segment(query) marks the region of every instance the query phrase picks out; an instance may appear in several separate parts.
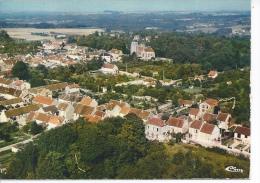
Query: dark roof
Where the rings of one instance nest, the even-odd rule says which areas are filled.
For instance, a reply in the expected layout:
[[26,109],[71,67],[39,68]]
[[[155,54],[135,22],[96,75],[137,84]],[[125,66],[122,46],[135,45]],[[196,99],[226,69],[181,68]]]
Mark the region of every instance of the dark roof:
[[42,108],[44,112],[50,112],[54,113],[58,111],[57,107],[55,105],[51,105],[51,106],[44,107]]
[[12,88],[8,88],[0,86],[0,93],[5,94],[13,95],[14,96],[19,97],[21,95],[22,91],[21,90],[17,90]]
[[242,134],[248,136],[250,136],[250,128],[237,126],[234,131],[235,133]]
[[23,107],[18,108],[9,110],[5,112],[5,113],[8,118],[11,117],[22,115],[28,113],[32,111],[35,111],[39,109],[39,105],[35,104],[33,104]]
[[10,105],[20,103],[22,102],[22,99],[20,98],[15,98],[11,99],[2,101],[0,101],[0,105],[7,106],[5,105]]

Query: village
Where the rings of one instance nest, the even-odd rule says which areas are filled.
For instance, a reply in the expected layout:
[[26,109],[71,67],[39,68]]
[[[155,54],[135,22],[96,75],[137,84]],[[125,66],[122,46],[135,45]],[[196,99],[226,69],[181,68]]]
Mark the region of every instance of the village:
[[[250,156],[250,129],[239,124],[233,122],[231,114],[223,112],[219,106],[220,100],[209,98],[198,101],[188,100],[180,97],[178,106],[173,107],[172,102],[168,101],[157,108],[150,108],[146,109],[133,107],[125,101],[121,100],[111,100],[106,103],[99,104],[97,100],[86,93],[86,89],[76,83],[72,83],[56,81],[48,85],[36,87],[31,87],[29,82],[15,78],[6,78],[6,75],[10,75],[13,66],[19,61],[26,63],[31,67],[36,67],[43,64],[46,68],[54,68],[60,66],[68,66],[80,63],[86,63],[94,59],[102,59],[105,64],[98,70],[91,73],[96,74],[101,73],[105,75],[125,75],[131,77],[131,81],[121,83],[117,83],[117,86],[140,85],[155,87],[157,81],[153,77],[141,76],[137,73],[132,73],[122,70],[117,67],[117,63],[122,62],[123,52],[117,49],[113,49],[109,51],[92,49],[71,44],[67,44],[65,40],[60,40],[42,42],[42,46],[35,55],[20,55],[13,57],[9,57],[6,55],[0,55],[1,72],[0,83],[0,123],[13,122],[17,122],[21,128],[28,123],[33,121],[42,126],[47,130],[53,129],[68,123],[72,123],[80,118],[82,118],[91,123],[98,123],[106,118],[119,117],[123,118],[129,114],[134,114],[144,121],[146,138],[151,141],[168,142],[174,139],[183,143],[198,144],[204,147],[216,147],[222,149],[231,154],[238,155]],[[139,43],[141,39],[139,35],[135,35],[131,44],[131,54],[134,54],[143,61],[156,60],[156,56],[152,47],[146,47],[144,43]],[[3,147],[1,144],[0,152],[9,149],[14,152],[18,152],[24,143],[31,142],[27,139],[23,141]],[[196,79],[206,78],[214,79],[218,77],[218,71],[212,70],[205,76],[196,76]],[[178,80],[159,80],[163,86],[174,86],[178,84]],[[103,87],[101,92],[93,94],[97,97],[106,92],[107,88]],[[139,98],[145,99],[152,100],[152,96],[139,96]],[[149,36],[143,39],[149,42]],[[165,116],[164,113],[166,112],[171,115]]]

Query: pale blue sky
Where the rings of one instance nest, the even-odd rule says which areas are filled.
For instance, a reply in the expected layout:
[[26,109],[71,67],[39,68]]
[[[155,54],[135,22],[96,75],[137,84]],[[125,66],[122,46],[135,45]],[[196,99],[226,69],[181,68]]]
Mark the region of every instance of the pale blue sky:
[[101,12],[105,10],[124,11],[132,12],[133,11],[229,11],[246,11],[250,10],[250,0],[0,0],[0,12],[29,12],[36,11],[59,12],[78,12],[82,13],[95,12]]

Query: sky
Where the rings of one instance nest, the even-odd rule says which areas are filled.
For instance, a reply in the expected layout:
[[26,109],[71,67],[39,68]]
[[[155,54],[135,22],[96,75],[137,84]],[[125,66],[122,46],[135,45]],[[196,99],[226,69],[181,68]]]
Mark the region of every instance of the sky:
[[250,11],[250,0],[0,0],[0,12],[56,12],[91,13],[102,12],[106,10],[116,11],[133,12],[160,11]]

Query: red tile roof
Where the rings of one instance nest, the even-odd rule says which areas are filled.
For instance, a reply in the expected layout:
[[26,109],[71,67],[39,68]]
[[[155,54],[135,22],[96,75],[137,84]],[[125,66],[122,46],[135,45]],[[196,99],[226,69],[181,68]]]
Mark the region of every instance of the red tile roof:
[[170,117],[167,122],[168,125],[170,126],[174,126],[180,128],[182,128],[184,124],[184,120],[179,118],[171,117]]
[[250,128],[237,126],[235,130],[234,131],[235,133],[242,134],[248,136],[250,136]]
[[198,120],[195,120],[191,123],[190,128],[199,129],[200,129],[203,123],[202,122]]
[[53,103],[53,99],[49,97],[41,96],[36,96],[33,100],[33,102],[41,104],[50,105]]
[[105,68],[112,69],[116,66],[115,65],[111,64],[103,64],[104,65],[101,67]]
[[210,98],[204,101],[206,102],[206,103],[211,106],[218,106],[219,102],[219,101],[215,99],[210,99]]
[[199,112],[199,109],[197,108],[190,108],[189,113],[190,115],[194,115],[197,116]]
[[217,120],[222,121],[226,121],[227,117],[228,119],[229,114],[227,113],[222,113],[222,112],[218,114],[217,119]]
[[216,119],[216,115],[209,113],[205,113],[203,116],[203,120],[210,123],[211,122],[212,122]]
[[165,124],[163,120],[159,118],[153,117],[154,118],[150,118],[148,121],[148,124],[154,125],[160,127],[166,126],[165,125]]
[[215,125],[207,123],[204,123],[200,131],[200,132],[208,134],[212,134],[213,131],[215,127]]

